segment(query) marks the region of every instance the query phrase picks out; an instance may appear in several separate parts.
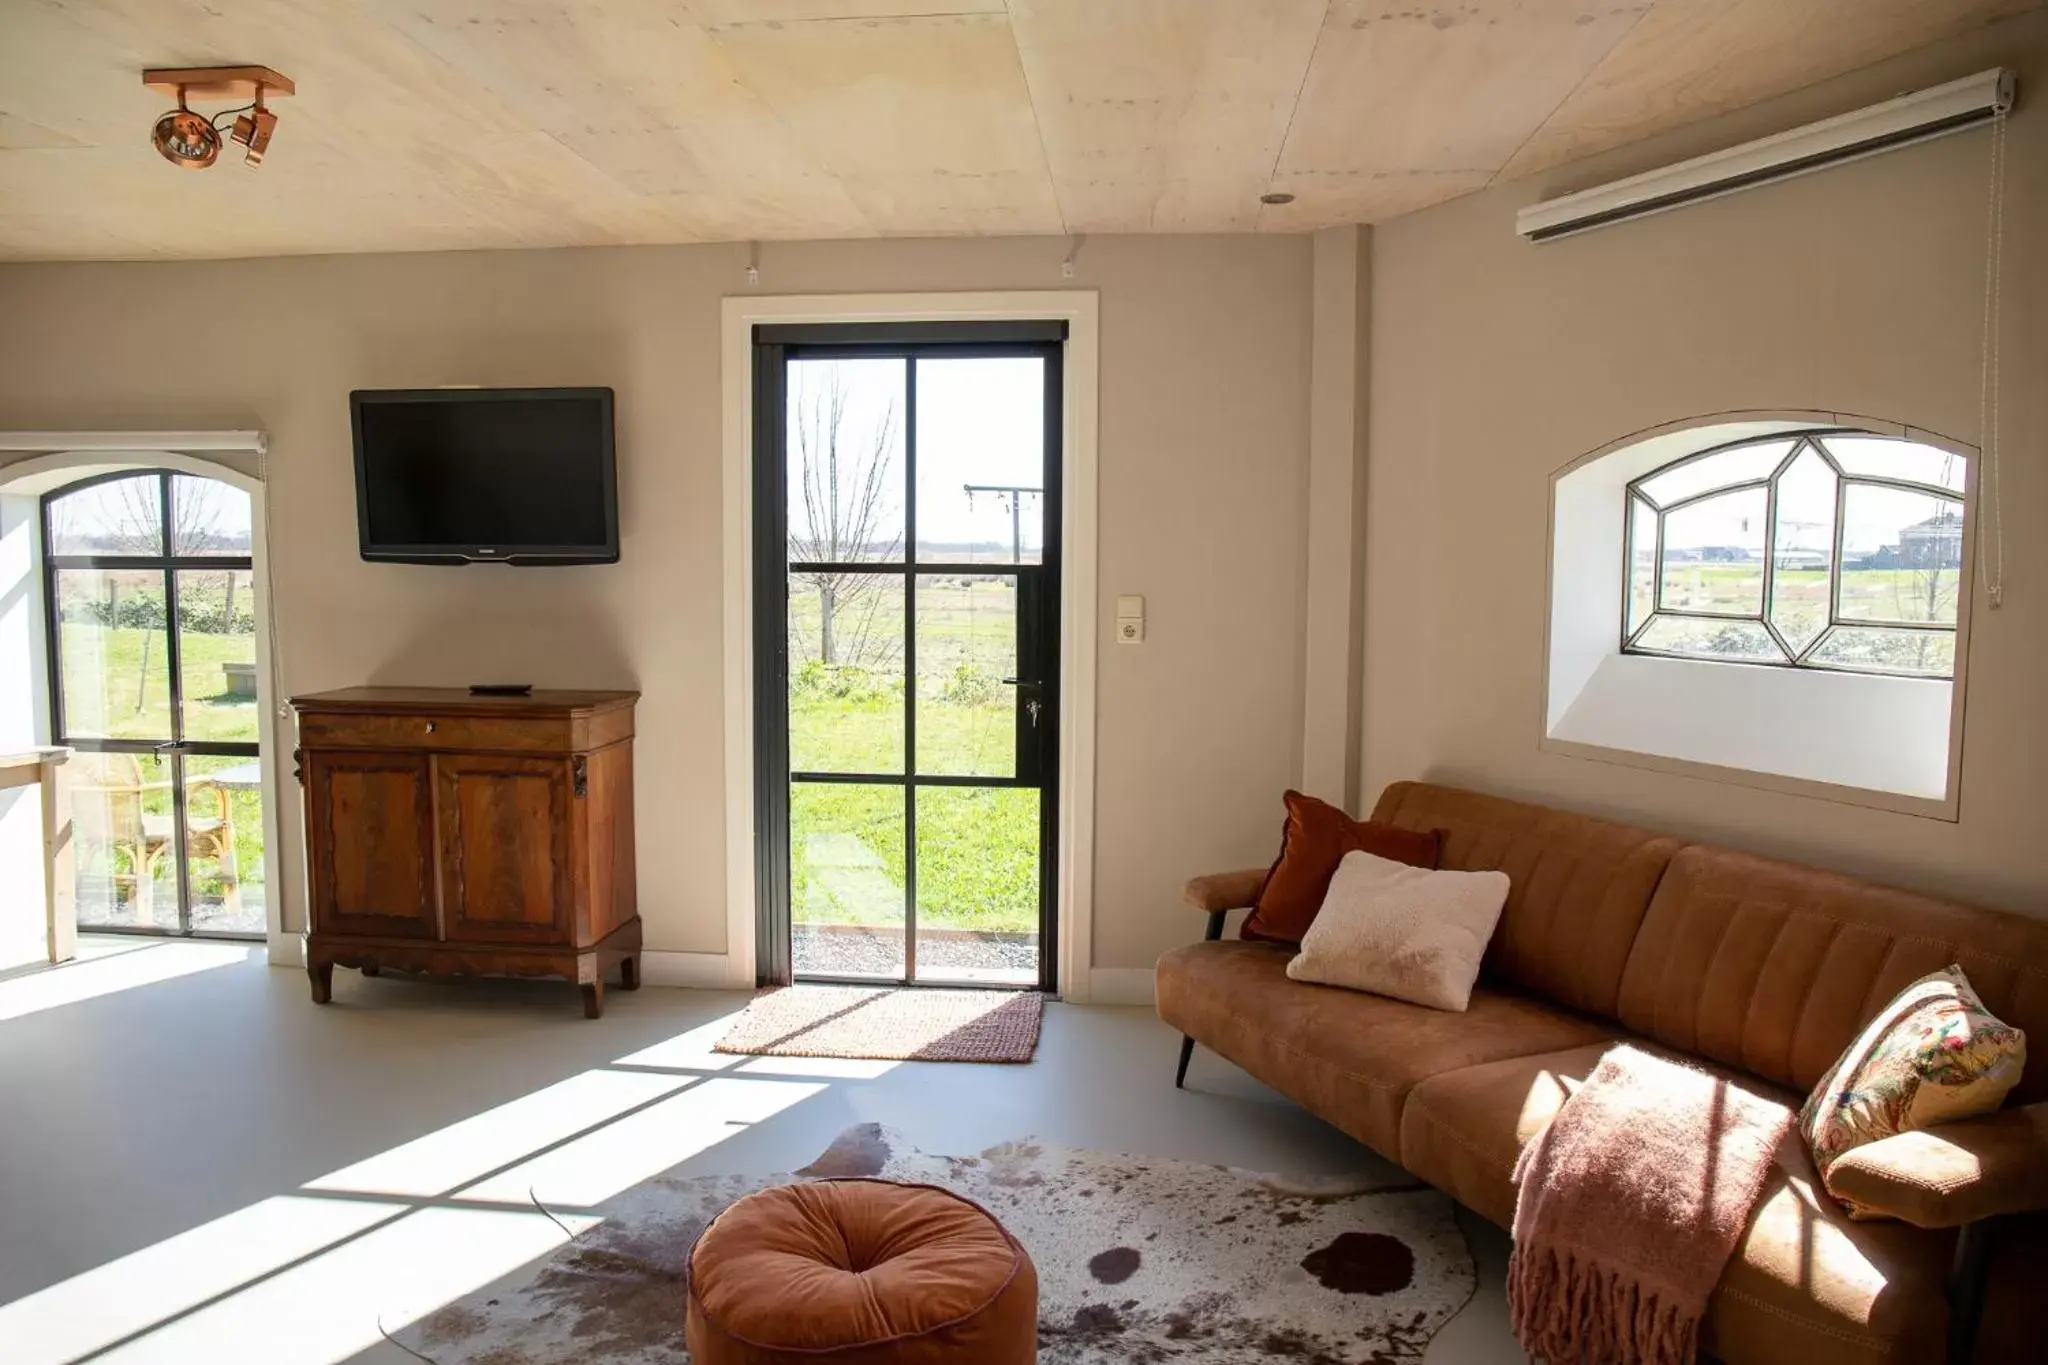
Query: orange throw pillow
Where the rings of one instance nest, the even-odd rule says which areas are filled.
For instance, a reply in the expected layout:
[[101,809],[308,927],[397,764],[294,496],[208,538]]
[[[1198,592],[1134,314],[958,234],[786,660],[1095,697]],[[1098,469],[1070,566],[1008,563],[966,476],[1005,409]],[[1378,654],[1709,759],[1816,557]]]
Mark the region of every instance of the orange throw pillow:
[[1436,870],[1440,853],[1440,834],[1436,831],[1413,831],[1386,824],[1353,820],[1340,809],[1291,789],[1284,798],[1287,809],[1282,848],[1252,911],[1239,932],[1244,939],[1299,944],[1323,904],[1331,882],[1345,854],[1355,850],[1416,867]]

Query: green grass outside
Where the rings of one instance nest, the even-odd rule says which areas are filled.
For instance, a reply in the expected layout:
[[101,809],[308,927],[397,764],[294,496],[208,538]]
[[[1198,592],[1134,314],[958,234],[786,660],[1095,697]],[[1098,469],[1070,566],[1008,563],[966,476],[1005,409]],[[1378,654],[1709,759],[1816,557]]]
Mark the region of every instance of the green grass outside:
[[[921,788],[917,794],[918,921],[921,927],[1024,933],[1037,931],[1038,869],[1037,845],[1038,793],[1031,789]],[[902,925],[906,874],[905,801],[902,787],[798,783],[791,790],[792,914],[798,924]]]
[[[901,773],[906,691],[915,699],[919,773],[1009,777],[1014,771],[1017,696],[1000,681],[1016,666],[1014,595],[1006,582],[924,578],[917,587],[916,686],[904,686],[901,593],[841,598],[834,616],[841,621],[839,661],[827,666],[819,656],[819,594],[799,576],[791,582],[791,768],[801,771]],[[1030,789],[922,788],[917,797],[918,918],[922,927],[1029,933],[1038,929],[1038,793]],[[797,783],[791,797],[792,917],[800,924],[901,924],[907,845],[904,795],[901,787]]]
[[[1845,620],[1954,621],[1958,573],[1954,570],[1941,571],[1935,584],[1932,612],[1928,602],[1929,576],[1913,569],[1848,569],[1842,573],[1842,614]],[[1679,610],[1726,612],[1755,612],[1762,599],[1762,564],[1673,564],[1666,567],[1663,607]],[[1828,576],[1824,570],[1781,570],[1775,577],[1776,612],[1815,613],[1824,622],[1827,610]]]
[[[152,739],[170,736],[169,671],[163,632],[66,621],[63,626],[62,647],[65,719],[69,733],[82,736]],[[196,740],[257,742],[257,698],[230,693],[221,664],[254,662],[254,637],[201,634],[186,630],[180,639],[185,700],[185,738]],[[145,635],[149,658],[144,665]]]
[[[66,728],[77,736],[166,740],[170,735],[169,673],[165,632],[129,626],[111,627],[67,613],[60,630]],[[196,740],[256,743],[259,732],[257,699],[230,692],[222,663],[254,663],[254,634],[215,634],[186,629],[180,635],[185,697],[185,737]],[[73,758],[74,780],[83,786],[125,788],[141,780],[140,811],[148,817],[169,817],[173,811],[170,764],[153,756],[79,754]],[[132,852],[127,848],[81,836],[77,865],[81,889],[109,887],[120,904],[81,906],[89,921],[126,923],[134,894]],[[257,788],[227,790],[227,813],[234,826],[236,866],[245,895],[266,878],[262,797]],[[200,783],[204,774],[252,762],[253,757],[186,757],[189,808],[196,819],[219,820],[221,789]],[[217,858],[195,855],[190,864],[195,911],[222,902],[225,881]],[[155,863],[155,895],[161,906],[175,904],[174,856],[167,852]],[[83,790],[76,799],[96,803],[103,814],[85,816],[86,830],[110,824],[113,797]],[[93,890],[90,899],[104,900],[106,891]]]

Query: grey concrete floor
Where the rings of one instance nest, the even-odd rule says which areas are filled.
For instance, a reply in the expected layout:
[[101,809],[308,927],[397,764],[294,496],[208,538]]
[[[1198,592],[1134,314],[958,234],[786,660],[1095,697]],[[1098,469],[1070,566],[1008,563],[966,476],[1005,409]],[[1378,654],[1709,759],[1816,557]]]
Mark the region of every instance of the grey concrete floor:
[[[1030,1134],[1088,1147],[1302,1174],[1377,1170],[1379,1158],[1217,1058],[1198,1051],[1185,1093],[1171,1086],[1177,1037],[1144,1010],[1049,1006],[1037,1061],[1028,1066],[804,1062],[724,1057],[708,1049],[744,996],[652,988],[610,995],[605,1019],[583,1021],[575,991],[560,983],[374,980],[337,970],[332,1006],[312,1006],[302,972],[273,969],[246,945],[92,941],[88,961],[0,978],[0,1358],[13,1365],[78,1361],[400,1365],[411,1360],[377,1333],[506,1274],[561,1241],[560,1229],[528,1200],[587,1205],[652,1174],[783,1171],[806,1163],[849,1124],[886,1122],[926,1151],[964,1153]],[[1460,1211],[1480,1272],[1480,1292],[1433,1342],[1426,1361],[1480,1365],[1524,1359],[1507,1331],[1502,1284],[1508,1241],[1496,1228]],[[455,1188],[499,1200],[487,1213],[445,1199]]]

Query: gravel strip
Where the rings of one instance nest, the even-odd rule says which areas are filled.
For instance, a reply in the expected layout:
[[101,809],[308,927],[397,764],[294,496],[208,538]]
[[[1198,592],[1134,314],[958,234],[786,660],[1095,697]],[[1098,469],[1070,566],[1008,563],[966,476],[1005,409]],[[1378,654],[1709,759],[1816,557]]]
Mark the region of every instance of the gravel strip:
[[[900,929],[797,925],[792,928],[793,962],[799,974],[901,976],[903,968],[903,936]],[[1037,974],[1039,957],[1036,935],[920,934],[917,945],[920,976],[949,971],[1006,971]]]

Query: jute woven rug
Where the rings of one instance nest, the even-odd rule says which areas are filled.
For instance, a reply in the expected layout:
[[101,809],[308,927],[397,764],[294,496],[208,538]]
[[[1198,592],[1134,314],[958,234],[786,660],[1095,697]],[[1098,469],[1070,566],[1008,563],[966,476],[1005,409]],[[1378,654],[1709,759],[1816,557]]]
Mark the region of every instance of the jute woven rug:
[[1036,992],[800,985],[767,992],[753,999],[713,1049],[728,1054],[924,1061],[1026,1063],[1034,1056],[1040,1030],[1044,998]]
[[1377,1365],[1419,1359],[1431,1339],[1474,1293],[1474,1268],[1448,1198],[1388,1166],[1362,1176],[1294,1180],[1216,1166],[1067,1148],[1025,1139],[967,1157],[925,1155],[889,1129],[870,1124],[846,1130],[819,1160],[791,1175],[650,1179],[592,1211],[604,1220],[518,1275],[443,1307],[397,1334],[399,1342],[435,1365],[685,1365],[683,1276],[691,1246],[703,1227],[733,1200],[759,1189],[805,1179],[870,1176],[940,1185],[980,1203],[1014,1233],[1032,1256],[1040,1281],[1040,1365]]

